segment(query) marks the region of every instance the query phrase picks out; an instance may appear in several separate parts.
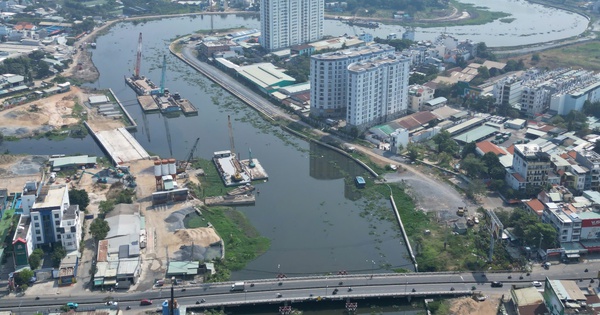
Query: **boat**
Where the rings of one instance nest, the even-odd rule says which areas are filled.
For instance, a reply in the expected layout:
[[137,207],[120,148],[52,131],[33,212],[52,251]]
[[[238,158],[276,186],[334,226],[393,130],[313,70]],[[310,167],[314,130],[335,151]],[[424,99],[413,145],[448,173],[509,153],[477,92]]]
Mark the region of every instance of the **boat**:
[[366,186],[366,182],[364,178],[361,176],[356,176],[355,179],[356,186],[359,188],[364,188]]
[[227,195],[233,196],[236,195],[241,195],[246,194],[255,190],[255,187],[252,185],[248,184],[238,187],[228,192],[227,191]]
[[362,20],[347,20],[347,22],[350,26],[354,26],[370,28],[377,28],[379,27],[379,23],[378,22]]

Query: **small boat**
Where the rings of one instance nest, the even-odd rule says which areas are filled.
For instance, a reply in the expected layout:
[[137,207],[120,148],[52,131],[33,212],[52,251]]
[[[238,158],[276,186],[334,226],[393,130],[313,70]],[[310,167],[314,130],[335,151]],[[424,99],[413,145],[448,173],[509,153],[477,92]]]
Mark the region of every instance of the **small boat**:
[[355,179],[356,186],[359,188],[364,188],[366,186],[366,182],[364,178],[361,176],[356,176]]

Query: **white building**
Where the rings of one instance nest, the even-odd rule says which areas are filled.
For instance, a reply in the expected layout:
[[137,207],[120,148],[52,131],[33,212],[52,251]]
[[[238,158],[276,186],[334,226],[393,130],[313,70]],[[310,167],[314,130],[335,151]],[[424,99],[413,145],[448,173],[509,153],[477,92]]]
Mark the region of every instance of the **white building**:
[[81,237],[81,225],[78,205],[70,205],[67,186],[60,186],[56,187],[46,186],[42,186],[30,210],[31,222],[31,236],[33,244],[36,248],[42,245],[52,244],[56,242],[61,242],[64,248],[68,251],[78,250]]
[[60,223],[59,234],[57,234],[61,241],[63,247],[67,252],[76,251],[78,250],[82,235],[81,231],[80,216],[79,205],[70,205],[63,213]]
[[261,0],[260,5],[261,34],[260,39],[260,43],[267,51],[272,51],[321,39],[323,36],[324,14],[324,0]]
[[530,185],[537,186],[542,186],[546,184],[549,171],[551,170],[550,155],[542,151],[541,146],[534,144],[516,144],[514,148],[513,160],[512,167],[507,170],[506,181],[509,186],[514,189],[522,189]]
[[419,85],[411,85],[408,92],[409,102],[409,109],[414,112],[417,112],[423,110],[423,105],[428,101],[434,99],[435,89],[427,86]]
[[394,53],[395,48],[389,45],[373,44],[375,45],[364,46],[333,52],[315,55],[311,56],[310,76],[311,88],[311,115],[327,117],[344,117],[347,103],[348,75],[348,66],[352,63],[370,59],[380,56]]
[[493,90],[493,95],[495,98],[495,104],[508,105],[515,105],[521,102],[522,92],[522,84],[523,80],[518,78],[515,76],[511,76],[502,79],[495,83]]
[[[582,222],[577,213],[570,211],[566,205],[547,204],[548,207],[545,208],[542,217],[542,222],[550,224],[558,231],[558,241],[562,243],[571,242],[576,242],[580,241]],[[563,211],[563,207],[567,207],[567,211]]]
[[409,131],[404,128],[400,128],[390,134],[390,144],[391,150],[393,153],[400,154],[399,149],[402,148],[403,150],[406,149],[410,141],[409,138]]
[[364,129],[378,123],[386,122],[406,112],[408,108],[408,85],[410,61],[398,54],[394,54],[350,64],[348,68],[348,87],[347,96],[348,102],[346,114],[347,124]]

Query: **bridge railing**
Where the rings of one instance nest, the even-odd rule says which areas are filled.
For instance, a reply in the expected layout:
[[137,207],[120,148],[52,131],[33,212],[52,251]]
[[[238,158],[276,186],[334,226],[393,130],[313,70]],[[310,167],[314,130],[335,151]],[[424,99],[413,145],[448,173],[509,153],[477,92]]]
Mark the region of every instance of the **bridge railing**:
[[283,296],[279,298],[259,299],[244,299],[244,301],[237,301],[213,303],[207,302],[201,304],[189,305],[184,306],[187,308],[201,307],[202,308],[208,308],[220,306],[234,306],[246,304],[273,304],[285,302],[290,302],[294,303],[311,301],[326,300],[336,300],[357,299],[388,297],[416,297],[449,295],[454,296],[461,296],[473,294],[473,291],[467,290],[457,290],[455,291],[451,291],[407,292],[393,292],[364,294],[341,294],[306,297],[295,297],[287,298]]

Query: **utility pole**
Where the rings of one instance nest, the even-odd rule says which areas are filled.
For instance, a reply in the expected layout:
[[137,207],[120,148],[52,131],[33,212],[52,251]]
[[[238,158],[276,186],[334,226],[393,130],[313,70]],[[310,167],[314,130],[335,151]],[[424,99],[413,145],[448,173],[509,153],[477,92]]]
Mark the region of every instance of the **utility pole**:
[[541,250],[542,248],[543,235],[544,234],[540,233],[540,238],[539,245],[538,249]]
[[174,306],[175,308],[174,299],[174,287],[175,277],[172,277],[171,280],[171,301],[169,311],[170,309],[170,315],[174,315]]

